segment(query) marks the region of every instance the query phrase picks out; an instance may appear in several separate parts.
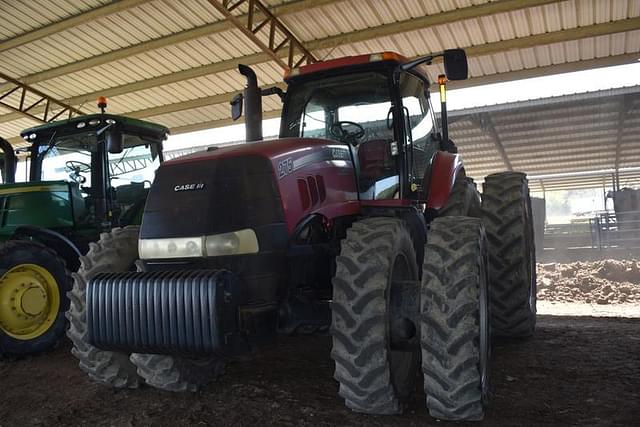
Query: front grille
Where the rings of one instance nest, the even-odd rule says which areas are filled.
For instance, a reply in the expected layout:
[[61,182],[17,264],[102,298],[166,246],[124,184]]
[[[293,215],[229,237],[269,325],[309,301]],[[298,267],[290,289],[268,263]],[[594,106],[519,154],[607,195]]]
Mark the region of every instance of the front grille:
[[[284,216],[279,192],[271,164],[268,159],[256,156],[242,156],[220,159],[206,159],[194,162],[162,165],[158,171],[146,203],[141,230],[141,239],[209,235],[250,228],[259,235],[262,229],[277,224],[284,224]],[[176,187],[192,185],[194,189],[185,191],[176,191]]]
[[195,271],[133,272],[100,274],[90,281],[87,290],[87,317],[90,343],[104,349],[149,353],[214,353],[225,347],[224,334],[237,329],[235,318],[238,302],[236,296],[240,288],[235,275],[224,270],[201,270]]

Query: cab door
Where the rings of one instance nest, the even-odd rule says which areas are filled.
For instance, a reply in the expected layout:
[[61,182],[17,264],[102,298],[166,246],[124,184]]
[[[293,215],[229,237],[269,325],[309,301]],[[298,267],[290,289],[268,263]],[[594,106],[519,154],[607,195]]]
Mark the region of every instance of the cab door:
[[436,129],[430,103],[423,80],[409,73],[404,73],[400,79],[400,93],[402,105],[405,141],[404,142],[407,155],[409,182],[412,187],[421,183],[433,156],[439,148],[439,144],[435,135]]

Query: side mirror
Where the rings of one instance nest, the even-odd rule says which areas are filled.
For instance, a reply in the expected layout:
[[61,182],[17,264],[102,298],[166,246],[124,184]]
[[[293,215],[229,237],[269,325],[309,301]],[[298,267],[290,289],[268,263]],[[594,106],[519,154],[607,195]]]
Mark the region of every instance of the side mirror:
[[465,80],[468,76],[468,65],[465,51],[462,49],[448,49],[443,52],[445,73],[448,80]]
[[106,134],[106,139],[107,149],[109,153],[113,154],[117,154],[123,151],[124,140],[124,136],[121,132],[110,129]]
[[237,94],[231,101],[231,112],[232,120],[235,121],[241,117],[243,108],[243,94]]

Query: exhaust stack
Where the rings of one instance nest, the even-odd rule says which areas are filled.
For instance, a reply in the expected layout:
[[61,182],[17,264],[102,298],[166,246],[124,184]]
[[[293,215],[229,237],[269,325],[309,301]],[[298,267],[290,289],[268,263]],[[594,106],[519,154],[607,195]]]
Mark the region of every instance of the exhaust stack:
[[245,108],[245,119],[246,141],[259,141],[263,139],[262,124],[262,120],[261,89],[258,87],[256,73],[248,66],[240,64],[238,67],[241,74],[247,78],[247,85],[243,93]]

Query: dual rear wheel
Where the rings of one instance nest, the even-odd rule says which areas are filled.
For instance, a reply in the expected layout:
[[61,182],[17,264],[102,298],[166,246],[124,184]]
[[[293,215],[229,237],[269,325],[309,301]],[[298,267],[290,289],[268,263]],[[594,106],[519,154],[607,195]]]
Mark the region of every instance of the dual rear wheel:
[[421,281],[411,237],[404,221],[394,218],[367,218],[353,224],[342,243],[333,284],[332,357],[336,363],[335,377],[340,384],[340,393],[348,407],[359,412],[375,414],[389,414],[400,413],[413,395],[419,363],[421,357],[427,406],[432,416],[448,420],[482,420],[488,389],[489,337],[486,247],[483,227],[479,219],[463,217],[436,218],[432,223],[425,254]]

